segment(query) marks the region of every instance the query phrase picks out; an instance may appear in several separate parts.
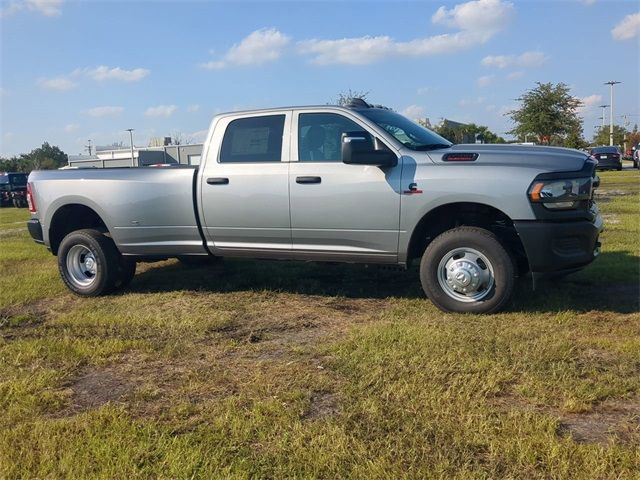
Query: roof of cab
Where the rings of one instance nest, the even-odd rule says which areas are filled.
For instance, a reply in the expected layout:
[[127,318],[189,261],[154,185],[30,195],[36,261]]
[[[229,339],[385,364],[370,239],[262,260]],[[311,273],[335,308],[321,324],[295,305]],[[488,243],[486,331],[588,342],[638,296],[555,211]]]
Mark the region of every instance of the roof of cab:
[[366,102],[360,98],[353,98],[351,102],[345,105],[334,105],[328,104],[320,105],[286,106],[256,109],[250,109],[225,112],[220,113],[216,116],[225,116],[252,113],[262,113],[275,112],[285,110],[292,110],[317,109],[321,110],[325,109],[330,110],[355,111],[373,108],[389,110],[388,108],[380,105],[373,105]]

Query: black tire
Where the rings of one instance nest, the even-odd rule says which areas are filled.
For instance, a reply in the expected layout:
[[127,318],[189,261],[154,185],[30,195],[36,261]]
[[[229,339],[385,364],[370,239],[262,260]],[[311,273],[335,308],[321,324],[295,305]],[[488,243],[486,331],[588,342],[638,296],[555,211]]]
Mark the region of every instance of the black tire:
[[622,166],[618,166],[620,167],[617,167],[617,171],[621,171],[622,170]]
[[202,255],[186,255],[184,256],[178,256],[177,258],[180,263],[185,266],[194,268],[213,265],[219,262],[220,258],[215,256],[209,255],[206,256]]
[[115,288],[123,288],[129,285],[135,275],[137,265],[135,261],[121,255],[119,259],[117,278],[115,282]]
[[[458,227],[441,234],[429,244],[422,258],[420,266],[420,277],[423,289],[430,300],[440,309],[447,312],[488,314],[496,312],[503,308],[510,298],[515,284],[515,268],[511,257],[494,234],[487,230],[475,227]],[[493,282],[487,281],[483,288],[482,284],[477,293],[478,300],[471,299],[461,292],[453,291],[453,287],[446,288],[441,285],[441,281],[446,285],[450,278],[445,269],[440,272],[441,264],[453,251],[468,249],[477,252],[487,260],[488,264],[482,259],[472,263],[477,264],[480,277],[493,278]],[[461,260],[452,254],[451,259],[455,266]],[[463,270],[472,273],[477,270]],[[469,276],[471,282],[476,281]]]
[[[62,279],[68,288],[74,293],[81,296],[99,296],[110,292],[115,286],[118,276],[120,256],[112,240],[96,230],[84,229],[69,233],[62,241],[58,250],[58,266]],[[91,257],[91,266],[95,267],[94,272],[90,270],[88,257]]]

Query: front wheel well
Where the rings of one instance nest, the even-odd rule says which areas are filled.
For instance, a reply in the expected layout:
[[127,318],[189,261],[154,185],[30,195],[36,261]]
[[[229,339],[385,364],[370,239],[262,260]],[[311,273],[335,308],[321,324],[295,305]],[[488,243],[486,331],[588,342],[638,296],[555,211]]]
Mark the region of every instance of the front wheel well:
[[526,273],[529,269],[525,251],[512,221],[505,213],[494,207],[484,204],[468,202],[460,202],[440,206],[432,210],[423,216],[414,229],[409,243],[407,263],[409,263],[414,259],[422,257],[428,245],[440,234],[457,227],[464,226],[470,226],[483,228],[494,233],[509,252],[513,259],[520,274]]
[[50,247],[53,254],[57,255],[58,249],[65,236],[74,231],[82,229],[94,229],[104,233],[108,233],[108,229],[106,225],[99,215],[91,208],[81,204],[69,204],[61,207],[55,212],[50,223],[49,232],[49,237]]

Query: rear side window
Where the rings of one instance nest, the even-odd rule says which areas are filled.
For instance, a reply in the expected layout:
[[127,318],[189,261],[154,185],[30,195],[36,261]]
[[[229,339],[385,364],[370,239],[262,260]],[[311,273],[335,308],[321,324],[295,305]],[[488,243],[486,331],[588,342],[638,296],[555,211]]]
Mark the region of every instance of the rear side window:
[[285,115],[270,115],[233,120],[227,127],[222,143],[220,158],[220,163],[255,162],[281,162],[282,143]]

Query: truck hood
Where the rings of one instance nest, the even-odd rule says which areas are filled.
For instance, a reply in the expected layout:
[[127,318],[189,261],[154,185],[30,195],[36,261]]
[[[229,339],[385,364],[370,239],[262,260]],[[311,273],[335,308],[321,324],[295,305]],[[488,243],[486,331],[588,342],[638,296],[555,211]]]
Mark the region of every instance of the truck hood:
[[[499,166],[517,166],[534,168],[546,172],[568,172],[581,170],[589,156],[585,153],[574,149],[554,147],[504,144],[458,144],[446,149],[427,152],[434,163],[450,165],[456,163],[471,165],[477,164]],[[443,156],[448,153],[478,153],[476,161],[462,162],[443,161]]]

